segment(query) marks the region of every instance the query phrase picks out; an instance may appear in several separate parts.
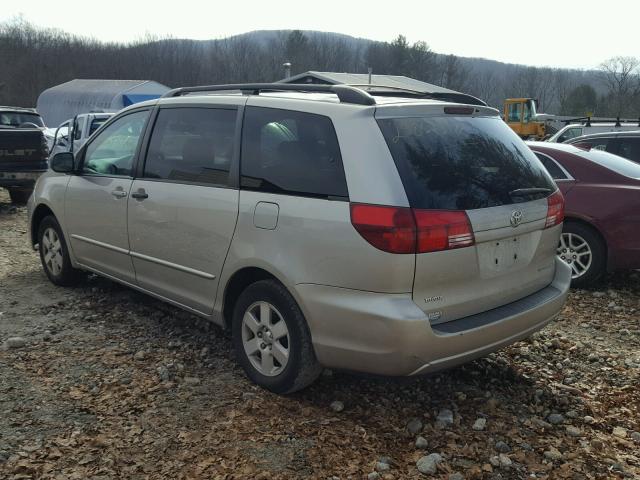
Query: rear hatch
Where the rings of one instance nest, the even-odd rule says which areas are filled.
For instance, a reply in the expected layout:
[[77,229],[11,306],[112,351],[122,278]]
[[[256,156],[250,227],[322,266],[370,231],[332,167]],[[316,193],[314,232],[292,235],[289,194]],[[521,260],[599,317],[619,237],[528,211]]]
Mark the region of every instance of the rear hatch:
[[0,171],[8,171],[12,172],[27,171],[39,171],[47,169],[47,164],[48,150],[45,138],[43,133],[40,129],[34,128],[0,128]]
[[554,273],[554,260],[560,228],[550,228],[561,222],[561,218],[546,218],[562,199],[550,177],[535,155],[499,117],[477,108],[439,106],[419,115],[400,116],[394,108],[392,116],[381,111],[375,115],[396,164],[416,220],[418,232],[418,247],[413,294],[415,303],[426,313],[433,325],[496,308],[534,293],[551,283]]

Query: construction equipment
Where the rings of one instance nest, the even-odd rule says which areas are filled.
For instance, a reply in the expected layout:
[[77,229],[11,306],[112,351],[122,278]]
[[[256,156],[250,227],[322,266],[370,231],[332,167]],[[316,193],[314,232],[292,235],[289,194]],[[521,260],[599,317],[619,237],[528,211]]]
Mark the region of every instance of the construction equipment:
[[537,100],[530,98],[511,98],[505,100],[503,113],[505,122],[523,139],[528,139],[543,140],[555,130],[548,122],[554,118],[554,115],[550,115],[537,113]]

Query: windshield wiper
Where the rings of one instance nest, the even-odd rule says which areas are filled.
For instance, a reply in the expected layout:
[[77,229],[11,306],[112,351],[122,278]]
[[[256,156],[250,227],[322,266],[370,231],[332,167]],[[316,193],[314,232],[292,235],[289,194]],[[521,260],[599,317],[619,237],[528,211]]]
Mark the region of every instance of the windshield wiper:
[[529,188],[522,188],[513,190],[509,192],[509,196],[528,195],[543,193],[550,193],[551,189],[543,187],[533,187]]

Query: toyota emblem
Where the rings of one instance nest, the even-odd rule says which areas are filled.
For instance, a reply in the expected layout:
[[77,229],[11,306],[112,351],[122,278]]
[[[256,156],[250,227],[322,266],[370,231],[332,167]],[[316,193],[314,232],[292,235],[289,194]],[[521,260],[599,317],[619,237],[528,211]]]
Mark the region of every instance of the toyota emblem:
[[510,222],[511,226],[515,228],[516,227],[522,222],[523,213],[519,210],[516,210],[511,213]]

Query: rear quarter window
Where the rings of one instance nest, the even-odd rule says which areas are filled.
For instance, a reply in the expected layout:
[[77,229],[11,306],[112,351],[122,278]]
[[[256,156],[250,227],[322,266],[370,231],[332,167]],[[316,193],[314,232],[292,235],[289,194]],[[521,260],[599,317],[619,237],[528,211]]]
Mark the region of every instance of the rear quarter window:
[[276,193],[324,198],[347,198],[348,194],[345,176],[339,147],[332,121],[326,116],[294,111],[260,107],[247,107],[244,119],[241,164],[241,187],[245,189]]
[[463,210],[484,208],[528,201],[546,197],[557,188],[538,159],[524,143],[500,118],[480,117],[440,117],[423,117],[380,119],[378,122],[397,167],[411,205],[413,208]]

